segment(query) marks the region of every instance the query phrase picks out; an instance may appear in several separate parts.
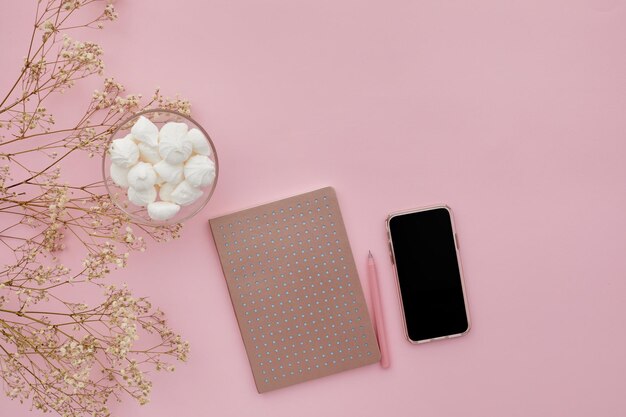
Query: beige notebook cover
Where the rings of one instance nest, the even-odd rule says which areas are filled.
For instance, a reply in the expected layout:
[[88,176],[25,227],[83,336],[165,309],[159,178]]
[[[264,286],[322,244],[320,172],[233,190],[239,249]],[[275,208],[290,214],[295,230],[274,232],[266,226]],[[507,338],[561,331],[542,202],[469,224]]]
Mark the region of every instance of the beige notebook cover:
[[258,392],[261,393],[380,361],[380,354],[335,193],[331,186],[314,191],[209,220],[210,224]]

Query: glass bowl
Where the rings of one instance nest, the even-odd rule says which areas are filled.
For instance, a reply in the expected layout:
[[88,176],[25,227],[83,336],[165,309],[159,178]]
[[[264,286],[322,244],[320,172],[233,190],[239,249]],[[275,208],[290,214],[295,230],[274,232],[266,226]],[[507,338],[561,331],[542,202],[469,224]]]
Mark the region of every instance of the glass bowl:
[[[102,171],[105,185],[112,201],[136,223],[155,226],[169,225],[183,222],[191,218],[206,206],[214,191],[218,180],[219,168],[216,151],[213,143],[205,129],[190,117],[176,111],[161,109],[153,109],[140,112],[125,120],[118,125],[107,142],[102,161]],[[202,189],[203,195],[189,205],[182,206],[176,215],[166,220],[154,220],[150,218],[146,207],[138,206],[128,200],[127,189],[118,185],[112,180],[110,171],[111,163],[109,148],[111,143],[114,139],[123,138],[130,133],[131,128],[140,116],[144,116],[154,123],[160,129],[167,122],[179,122],[186,123],[190,129],[195,128],[201,131],[209,144],[210,152],[209,158],[215,163],[215,177],[212,184]]]

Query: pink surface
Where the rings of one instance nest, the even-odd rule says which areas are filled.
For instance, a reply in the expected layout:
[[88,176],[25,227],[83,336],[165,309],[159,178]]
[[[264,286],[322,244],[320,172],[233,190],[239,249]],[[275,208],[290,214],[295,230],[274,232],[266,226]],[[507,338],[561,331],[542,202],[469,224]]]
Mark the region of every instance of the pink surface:
[[[131,257],[130,267],[114,276],[165,309],[172,324],[192,343],[192,358],[173,374],[156,374],[151,404],[141,407],[129,401],[112,407],[117,416],[378,416],[382,415],[493,416],[622,416],[626,414],[626,199],[626,74],[626,6],[622,0],[432,1],[161,1],[119,1],[120,20],[96,35],[106,50],[107,70],[136,91],[148,92],[156,86],[191,99],[195,116],[211,134],[218,149],[222,171],[214,198],[203,212],[187,224],[183,238]],[[354,253],[361,254],[359,270],[365,288],[367,249],[377,257],[392,365],[389,370],[371,366],[262,395],[257,395],[206,220],[210,217],[327,185],[336,187]],[[443,202],[455,211],[473,325],[469,336],[415,347],[404,339],[393,273],[388,259],[383,220],[389,211]],[[34,2],[4,2],[0,19],[2,56],[0,86],[3,90],[14,75],[24,50]],[[28,415],[25,407],[1,397],[1,417]],[[81,86],[63,98],[69,105],[91,91]]]

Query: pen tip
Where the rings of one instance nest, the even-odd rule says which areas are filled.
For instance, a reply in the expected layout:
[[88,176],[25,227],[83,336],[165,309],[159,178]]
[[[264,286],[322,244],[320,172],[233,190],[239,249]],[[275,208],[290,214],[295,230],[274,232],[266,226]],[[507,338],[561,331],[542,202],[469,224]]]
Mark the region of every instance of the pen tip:
[[371,251],[370,249],[368,256],[369,258],[373,258],[373,256],[371,252]]

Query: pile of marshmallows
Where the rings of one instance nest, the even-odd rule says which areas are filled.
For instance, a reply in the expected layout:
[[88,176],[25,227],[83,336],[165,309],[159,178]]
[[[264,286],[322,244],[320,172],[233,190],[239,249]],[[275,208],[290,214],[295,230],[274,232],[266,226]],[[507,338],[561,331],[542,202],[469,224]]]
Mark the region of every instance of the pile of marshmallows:
[[110,172],[111,179],[119,186],[127,189],[128,200],[138,206],[145,206],[151,219],[161,221],[170,219],[177,214],[182,206],[190,205],[203,195],[202,188],[210,186],[216,178],[215,163],[210,159],[211,149],[207,140],[201,131],[195,128],[189,129],[186,123],[170,122],[163,125],[159,131],[158,127],[144,116],[140,116],[131,129],[130,133],[123,138],[112,140],[109,151],[111,161]]

